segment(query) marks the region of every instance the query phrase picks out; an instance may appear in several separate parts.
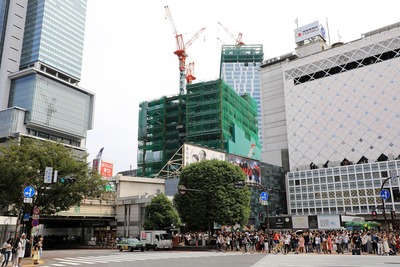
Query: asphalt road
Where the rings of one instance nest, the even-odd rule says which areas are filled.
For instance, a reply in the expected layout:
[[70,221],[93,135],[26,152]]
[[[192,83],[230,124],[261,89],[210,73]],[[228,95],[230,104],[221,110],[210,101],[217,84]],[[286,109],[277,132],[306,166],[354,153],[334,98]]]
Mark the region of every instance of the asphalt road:
[[400,266],[400,256],[385,256],[365,255],[359,256],[345,255],[301,254],[277,255],[256,253],[254,254],[243,254],[239,252],[216,253],[212,251],[158,251],[132,252],[112,250],[86,250],[70,250],[44,251],[43,258],[38,265],[33,265],[31,258],[24,258],[21,267],[33,266],[48,267],[79,266],[87,267],[94,266],[105,267],[109,266],[116,267],[134,266],[147,267],[167,267],[174,266],[197,267],[209,266],[214,267],[263,267],[267,266],[280,267],[371,267],[385,267]]

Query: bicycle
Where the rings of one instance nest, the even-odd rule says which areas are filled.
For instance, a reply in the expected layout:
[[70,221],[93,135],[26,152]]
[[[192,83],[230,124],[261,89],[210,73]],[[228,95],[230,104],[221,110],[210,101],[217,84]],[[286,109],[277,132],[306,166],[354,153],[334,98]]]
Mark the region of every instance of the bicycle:
[[227,247],[226,244],[220,244],[220,246],[219,246],[218,242],[215,246],[215,251],[216,253],[221,252],[225,253],[227,251]]
[[243,243],[240,249],[244,255],[246,252],[250,252],[248,253],[253,254],[255,251],[255,246],[252,242],[248,242],[244,244]]
[[280,252],[285,255],[287,254],[287,250],[286,252],[283,242],[278,242],[280,243],[275,244],[272,249],[272,253],[275,255],[279,253]]

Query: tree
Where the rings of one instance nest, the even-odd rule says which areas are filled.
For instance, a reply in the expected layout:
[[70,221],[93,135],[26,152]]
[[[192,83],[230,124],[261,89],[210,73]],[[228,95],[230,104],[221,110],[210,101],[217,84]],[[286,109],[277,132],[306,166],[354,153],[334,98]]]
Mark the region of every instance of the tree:
[[[105,183],[97,173],[93,173],[89,167],[86,153],[78,152],[61,144],[49,141],[42,141],[30,138],[20,138],[18,143],[14,140],[0,147],[0,210],[3,209],[5,214],[12,215],[18,214],[20,208],[23,207],[23,212],[31,214],[34,206],[39,207],[41,215],[51,215],[57,212],[67,210],[71,207],[79,204],[83,198],[100,196],[104,190]],[[50,184],[44,183],[44,172],[46,167],[53,167],[53,170],[58,170],[58,180],[62,177],[69,177],[75,179],[74,183],[63,184],[59,182]],[[27,186],[32,186],[36,192],[32,204],[23,203],[23,189]]]
[[159,194],[153,198],[150,204],[146,207],[145,214],[146,218],[144,222],[144,226],[143,226],[145,230],[159,230],[170,227],[173,225],[179,227],[180,223],[178,214],[171,201],[163,194]]
[[242,189],[235,188],[234,183],[240,181],[245,181],[246,177],[242,170],[237,166],[224,161],[214,160],[205,160],[200,162],[191,164],[183,169],[180,176],[180,185],[184,185],[188,189],[194,189],[200,191],[192,191],[188,190],[185,194],[177,194],[174,198],[175,204],[183,222],[186,222],[190,230],[205,230],[209,228],[209,224],[214,222],[223,225],[235,225],[236,223],[243,224],[247,223],[250,215],[250,191],[247,186]]

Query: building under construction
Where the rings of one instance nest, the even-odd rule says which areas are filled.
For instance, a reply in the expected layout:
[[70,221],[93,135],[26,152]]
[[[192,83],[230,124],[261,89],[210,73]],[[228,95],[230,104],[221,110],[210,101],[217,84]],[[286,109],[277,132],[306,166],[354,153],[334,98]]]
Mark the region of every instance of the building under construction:
[[184,143],[191,143],[223,151],[229,153],[256,159],[260,158],[261,149],[258,136],[257,111],[257,103],[247,94],[239,95],[222,80],[218,80],[187,85],[187,94],[170,97],[165,97],[149,102],[145,101],[140,104],[139,120],[138,149],[138,176],[155,177]]
[[[220,78],[224,80],[228,85],[241,95],[244,94],[249,94],[256,102],[258,106],[257,109],[257,116],[259,129],[262,129],[261,102],[260,74],[259,70],[264,56],[262,44],[254,44],[250,45],[246,44],[237,44],[235,45],[223,45],[221,51]],[[259,137],[260,143],[262,146],[262,131],[259,131]]]

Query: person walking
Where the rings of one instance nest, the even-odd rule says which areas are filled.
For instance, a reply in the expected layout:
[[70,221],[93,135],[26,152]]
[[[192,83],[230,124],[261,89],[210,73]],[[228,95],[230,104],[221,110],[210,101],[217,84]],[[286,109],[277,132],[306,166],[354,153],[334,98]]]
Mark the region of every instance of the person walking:
[[12,240],[10,237],[2,246],[2,252],[4,256],[4,261],[2,263],[1,267],[6,267],[8,264],[12,251]]
[[19,252],[21,249],[22,248],[21,239],[17,236],[14,242],[12,253],[12,266],[14,267],[18,267],[19,265]]
[[26,235],[24,232],[21,236],[18,246],[17,257],[17,266],[20,266],[21,260],[25,255],[26,245],[29,241],[26,239]]

